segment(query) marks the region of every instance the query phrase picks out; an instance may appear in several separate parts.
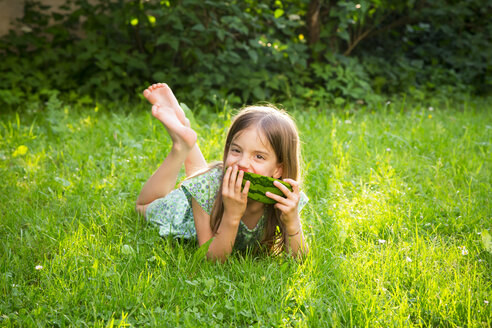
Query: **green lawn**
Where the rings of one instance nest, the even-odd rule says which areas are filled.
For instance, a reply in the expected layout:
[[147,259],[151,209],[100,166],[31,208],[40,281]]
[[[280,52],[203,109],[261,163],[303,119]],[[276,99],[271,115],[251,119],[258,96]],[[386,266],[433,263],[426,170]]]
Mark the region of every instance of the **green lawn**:
[[[304,163],[304,190],[311,199],[303,214],[311,251],[307,259],[300,264],[284,256],[254,258],[246,254],[234,254],[226,264],[209,263],[195,244],[160,238],[155,229],[134,213],[134,202],[142,185],[163,159],[171,145],[164,129],[143,104],[137,108],[86,107],[61,103],[53,98],[46,104],[27,104],[23,114],[8,113],[0,115],[0,326],[163,326],[320,327],[337,326],[378,327],[409,326],[492,327],[492,244],[490,237],[492,227],[491,180],[492,107],[479,100],[457,105],[382,105],[375,110],[317,109],[293,112],[301,132]],[[218,111],[214,114],[202,114],[193,121],[203,153],[208,160],[219,160],[230,117],[230,111]]]

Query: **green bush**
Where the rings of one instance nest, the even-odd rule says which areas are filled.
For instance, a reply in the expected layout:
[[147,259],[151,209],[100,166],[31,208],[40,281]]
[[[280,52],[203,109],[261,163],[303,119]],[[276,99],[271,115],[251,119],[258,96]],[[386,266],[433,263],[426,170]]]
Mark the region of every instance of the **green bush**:
[[225,97],[230,94],[240,97],[241,101],[249,101],[274,97],[284,93],[285,88],[307,67],[307,46],[300,41],[295,31],[301,24],[301,20],[288,18],[289,10],[297,10],[295,6],[285,6],[280,2],[270,7],[258,1],[239,2],[233,5],[227,2],[190,0],[172,4],[167,1],[156,2],[124,1],[112,2],[105,1],[92,5],[85,1],[75,1],[77,9],[69,15],[52,14],[57,18],[56,24],[48,26],[48,17],[43,6],[36,2],[26,2],[26,15],[21,22],[24,27],[22,35],[13,31],[2,41],[1,48],[6,59],[0,66],[0,70],[6,77],[0,84],[0,89],[7,94],[3,101],[13,104],[23,101],[22,95],[45,89],[68,91],[75,90],[81,93],[110,99],[125,98],[153,82],[166,81],[182,93],[187,99],[206,100],[215,94]]
[[[148,84],[164,81],[171,85],[181,100],[191,104],[215,104],[218,98],[236,105],[264,100],[276,102],[313,103],[380,102],[381,98],[395,93],[462,92],[487,93],[491,86],[492,23],[488,19],[492,1],[412,1],[395,3],[391,1],[317,1],[313,0],[277,1],[234,1],[228,2],[213,0],[154,1],[124,0],[102,1],[92,4],[85,0],[67,0],[63,12],[50,13],[39,1],[26,1],[25,14],[14,30],[0,40],[0,103],[12,107],[28,101],[47,100],[56,89],[61,96],[80,101],[103,100],[133,100]],[[79,95],[89,96],[80,100]]]
[[492,25],[490,21],[492,10],[492,1],[450,1],[438,0],[430,2],[421,2],[411,10],[409,9],[398,16],[390,16],[394,22],[407,22],[386,33],[376,34],[356,49],[355,56],[364,57],[368,73],[376,83],[375,88],[388,93],[402,92],[401,86],[418,88],[433,93],[449,88],[452,93],[461,92],[488,93],[492,86],[492,60],[489,54],[492,53]]

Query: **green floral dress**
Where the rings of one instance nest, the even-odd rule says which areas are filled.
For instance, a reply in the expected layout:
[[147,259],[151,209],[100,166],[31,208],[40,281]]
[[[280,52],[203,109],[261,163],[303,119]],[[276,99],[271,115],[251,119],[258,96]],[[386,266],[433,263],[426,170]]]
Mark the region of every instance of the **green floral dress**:
[[[196,239],[196,232],[191,203],[192,197],[202,207],[204,211],[210,215],[213,207],[217,192],[221,184],[223,173],[220,168],[214,168],[202,174],[183,181],[180,187],[174,190],[164,197],[153,201],[147,208],[145,216],[151,222],[157,225],[159,229],[159,234],[164,237],[169,236],[173,236],[177,238]],[[249,229],[241,220],[233,249],[243,250],[249,247],[253,247],[258,246],[262,238],[266,223],[265,215],[263,215],[254,229]],[[300,211],[308,201],[307,197],[302,191],[298,209]]]

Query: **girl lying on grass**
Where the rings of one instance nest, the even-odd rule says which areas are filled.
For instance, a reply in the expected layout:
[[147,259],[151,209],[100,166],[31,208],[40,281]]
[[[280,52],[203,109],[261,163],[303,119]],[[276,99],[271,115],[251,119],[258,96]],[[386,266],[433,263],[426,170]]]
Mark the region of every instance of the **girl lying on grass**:
[[[295,124],[286,112],[270,107],[252,106],[242,109],[234,119],[227,136],[222,163],[208,166],[196,142],[197,136],[171,90],[166,84],[159,83],[151,86],[143,93],[152,105],[152,114],[164,125],[173,142],[172,149],[160,166],[144,185],[137,200],[136,209],[150,221],[158,224],[162,237],[171,235],[186,238],[197,238],[199,246],[212,239],[206,255],[210,259],[224,261],[233,249],[243,249],[263,246],[272,253],[276,254],[284,250],[296,256],[305,255],[308,250],[303,234],[299,213],[308,200],[305,194],[299,191],[299,137]],[[246,181],[242,189],[244,171],[284,180],[292,186],[292,191],[278,181],[273,184],[283,192],[284,197],[267,192],[266,196],[276,201],[275,205],[269,205],[247,198],[251,181]],[[178,189],[174,189],[179,171],[184,163],[187,178]]]

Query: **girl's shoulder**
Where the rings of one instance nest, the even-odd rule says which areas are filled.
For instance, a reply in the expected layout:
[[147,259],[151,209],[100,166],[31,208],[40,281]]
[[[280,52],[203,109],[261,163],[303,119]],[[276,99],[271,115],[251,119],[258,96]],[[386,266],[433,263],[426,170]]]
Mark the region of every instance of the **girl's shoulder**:
[[222,182],[223,172],[221,167],[214,166],[196,174],[192,177],[188,178],[181,183],[181,189],[187,194],[196,200],[199,205],[210,215],[219,188]]
[[222,163],[218,163],[210,166],[204,169],[197,172],[191,176],[185,179],[181,184],[183,186],[188,186],[193,185],[199,183],[210,183],[214,185],[218,184],[220,185],[223,176]]

